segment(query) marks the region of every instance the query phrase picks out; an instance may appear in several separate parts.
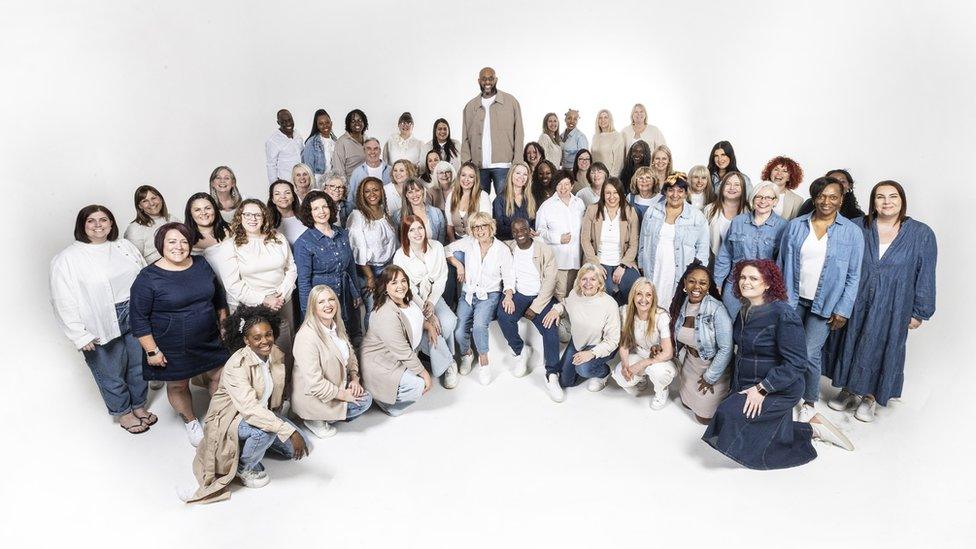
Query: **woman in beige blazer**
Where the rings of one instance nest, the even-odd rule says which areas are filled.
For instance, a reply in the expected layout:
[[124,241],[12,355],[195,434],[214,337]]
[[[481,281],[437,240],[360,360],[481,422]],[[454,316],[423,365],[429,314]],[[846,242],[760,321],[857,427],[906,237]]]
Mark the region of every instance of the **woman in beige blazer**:
[[188,502],[212,502],[229,498],[226,488],[236,475],[247,488],[259,488],[267,485],[270,480],[261,463],[266,451],[271,450],[289,459],[302,459],[309,451],[303,436],[291,422],[279,415],[285,384],[284,354],[274,343],[279,334],[279,320],[276,312],[265,306],[241,306],[223,322],[227,347],[237,350],[224,365],[218,388],[212,398],[205,418],[204,439],[197,449],[192,469],[199,485],[196,492],[184,498]]
[[794,191],[802,182],[803,174],[802,168],[793,160],[784,156],[778,156],[768,161],[761,174],[761,181],[771,181],[776,186],[779,196],[773,211],[788,222],[799,215],[799,211],[804,201],[802,197]]
[[637,254],[639,246],[639,226],[638,215],[633,207],[624,200],[625,195],[619,179],[611,177],[602,186],[598,203],[588,206],[582,221],[580,240],[583,252],[583,262],[602,265],[606,273],[606,292],[615,298],[620,305],[625,304],[631,287],[640,276],[636,263]]
[[320,438],[330,437],[337,432],[331,423],[338,421],[350,421],[365,412],[372,405],[372,396],[361,386],[357,358],[348,338],[340,312],[340,302],[333,289],[326,285],[317,285],[310,291],[304,322],[295,337],[293,350],[295,361],[292,377],[292,409],[304,422],[311,433]]
[[384,269],[375,286],[375,300],[370,325],[361,347],[361,368],[365,389],[370,392],[379,407],[392,416],[398,416],[430,390],[432,383],[431,374],[426,371],[419,359],[418,351],[430,355],[433,375],[437,377],[444,374],[453,357],[437,326],[424,318],[423,310],[413,301],[408,277],[403,269],[395,265],[389,265]]

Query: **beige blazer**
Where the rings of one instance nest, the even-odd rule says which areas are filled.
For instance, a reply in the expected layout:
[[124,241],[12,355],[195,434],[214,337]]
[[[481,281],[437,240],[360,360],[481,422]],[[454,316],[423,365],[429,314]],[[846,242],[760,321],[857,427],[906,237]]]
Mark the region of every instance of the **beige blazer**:
[[361,346],[361,369],[364,387],[377,402],[390,405],[395,403],[401,376],[406,368],[420,377],[424,369],[411,343],[409,322],[401,310],[392,300],[388,299],[380,308],[371,314],[368,330]]
[[783,195],[783,212],[781,216],[788,222],[796,217],[804,201],[804,199],[798,194],[792,190],[786,189]]
[[336,399],[340,390],[347,388],[348,381],[353,377],[358,377],[358,362],[354,351],[348,341],[343,342],[348,350],[349,356],[347,364],[343,364],[333,338],[326,333],[320,334],[313,328],[303,324],[295,336],[293,351],[295,361],[292,373],[292,390],[291,403],[296,414],[303,419],[327,421],[338,421],[346,419],[347,403]]
[[[638,216],[636,210],[621,197],[621,209],[626,208],[626,222],[620,214],[621,264],[629,267],[636,268],[636,259],[639,246],[639,239]],[[601,264],[599,260],[599,248],[602,231],[603,220],[597,214],[599,204],[593,204],[587,208],[582,221],[581,232],[581,243],[585,263]]]
[[227,499],[231,495],[224,490],[236,475],[240,453],[238,431],[241,420],[261,430],[276,433],[279,440],[286,442],[295,430],[293,426],[276,415],[272,410],[281,407],[285,381],[284,353],[275,345],[270,353],[270,366],[273,388],[268,407],[262,406],[261,397],[265,388],[260,359],[247,347],[240,349],[229,358],[223,368],[218,388],[212,397],[204,422],[204,437],[197,449],[192,468],[199,486],[195,494],[186,501],[207,503]]
[[[537,314],[541,312],[550,302],[554,296],[558,268],[552,248],[539,237],[532,240],[534,244],[533,255],[533,263],[540,275],[541,281],[541,286],[538,294],[530,306],[531,310]],[[516,240],[510,240],[505,242],[513,252],[517,249]]]
[[[491,163],[510,163],[516,160],[520,160],[524,145],[524,135],[520,105],[512,95],[498,90],[490,107]],[[460,155],[462,162],[473,161],[477,166],[482,167],[482,142],[484,119],[486,112],[482,104],[482,97],[478,95],[467,103],[463,109],[462,140]]]

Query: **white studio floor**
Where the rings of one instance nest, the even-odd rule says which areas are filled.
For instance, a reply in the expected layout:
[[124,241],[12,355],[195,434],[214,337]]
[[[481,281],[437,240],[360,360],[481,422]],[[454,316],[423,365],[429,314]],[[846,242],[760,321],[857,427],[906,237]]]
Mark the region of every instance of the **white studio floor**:
[[[30,438],[7,446],[8,474],[5,484],[17,498],[5,498],[5,533],[18,543],[5,547],[50,546],[57,540],[138,540],[141,547],[251,547],[260,543],[316,542],[359,546],[478,547],[505,545],[548,547],[592,547],[608,543],[715,545],[716,538],[730,546],[805,547],[836,540],[847,546],[866,541],[899,548],[937,540],[940,547],[963,546],[972,538],[972,437],[960,441],[947,426],[945,400],[933,398],[933,384],[910,365],[906,394],[868,425],[820,406],[855,442],[853,453],[816,443],[820,457],[804,467],[759,473],[741,468],[700,441],[703,430],[675,398],[660,412],[649,410],[649,397],[633,399],[612,383],[601,393],[590,393],[582,386],[568,391],[566,402],[556,405],[545,396],[541,364],[522,380],[512,377],[500,351],[493,351],[493,383],[483,387],[470,375],[452,392],[438,386],[408,414],[393,419],[374,409],[351,424],[340,424],[338,436],[316,441],[312,455],[300,462],[265,459],[272,483],[256,491],[233,484],[232,499],[218,504],[187,506],[177,498],[177,487],[193,486],[191,463],[194,453],[163,392],[151,392],[151,407],[161,418],[148,434],[131,436],[109,421],[83,360],[65,346],[51,353],[64,363],[37,371],[52,390],[51,413]],[[501,349],[500,333],[494,324],[492,348]],[[206,402],[201,391],[198,406],[201,416]]]

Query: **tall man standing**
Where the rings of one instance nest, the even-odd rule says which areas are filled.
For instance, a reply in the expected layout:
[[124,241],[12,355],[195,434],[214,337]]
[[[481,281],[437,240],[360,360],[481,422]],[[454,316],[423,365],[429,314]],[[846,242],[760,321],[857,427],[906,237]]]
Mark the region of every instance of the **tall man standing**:
[[301,162],[301,152],[304,144],[302,138],[294,136],[294,121],[291,113],[287,109],[278,110],[277,117],[278,130],[266,141],[266,165],[269,184],[279,179],[292,182],[292,170],[295,165]]
[[512,95],[496,90],[497,79],[494,69],[486,66],[479,73],[478,81],[481,93],[466,104],[463,111],[461,162],[472,161],[479,167],[482,191],[489,193],[493,185],[497,196],[504,191],[506,177],[512,162],[520,157],[523,146],[524,136],[520,105]]

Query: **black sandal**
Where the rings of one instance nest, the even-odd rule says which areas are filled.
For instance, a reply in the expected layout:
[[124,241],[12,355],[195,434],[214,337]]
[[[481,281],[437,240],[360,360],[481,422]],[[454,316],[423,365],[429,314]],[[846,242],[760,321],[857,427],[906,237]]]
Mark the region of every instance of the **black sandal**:
[[131,434],[139,434],[147,432],[150,428],[139,421],[140,423],[129,427],[119,424],[122,428]]
[[158,420],[157,416],[151,412],[146,411],[148,415],[144,416],[141,416],[133,412],[133,415],[138,419],[139,419],[142,424],[148,427],[154,425]]

